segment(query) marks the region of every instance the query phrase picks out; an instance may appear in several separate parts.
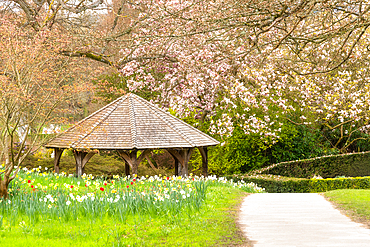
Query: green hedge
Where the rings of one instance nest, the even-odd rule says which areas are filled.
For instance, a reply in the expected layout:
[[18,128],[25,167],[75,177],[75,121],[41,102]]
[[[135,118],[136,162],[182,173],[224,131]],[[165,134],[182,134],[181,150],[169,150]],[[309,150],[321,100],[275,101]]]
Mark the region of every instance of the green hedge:
[[234,181],[238,181],[243,180],[247,183],[252,182],[256,184],[261,187],[265,188],[266,192],[273,193],[315,193],[328,191],[332,190],[343,189],[370,189],[370,177],[342,178],[315,179],[293,178],[269,175],[243,176],[232,175],[230,176],[226,176],[227,179],[233,179]]
[[279,163],[257,171],[256,173],[278,175],[289,177],[304,178],[311,178],[318,175],[324,178],[333,178],[339,176],[353,177],[370,176],[370,152],[362,152],[360,153],[356,153],[346,154],[327,156],[309,159]]

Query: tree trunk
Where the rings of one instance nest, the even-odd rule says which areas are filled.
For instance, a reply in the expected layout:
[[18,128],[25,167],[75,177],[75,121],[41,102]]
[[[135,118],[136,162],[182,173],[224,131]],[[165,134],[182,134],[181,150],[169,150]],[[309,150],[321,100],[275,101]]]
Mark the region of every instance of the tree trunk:
[[8,185],[6,181],[5,180],[1,180],[0,183],[0,198],[2,197],[3,199],[7,199],[8,195]]

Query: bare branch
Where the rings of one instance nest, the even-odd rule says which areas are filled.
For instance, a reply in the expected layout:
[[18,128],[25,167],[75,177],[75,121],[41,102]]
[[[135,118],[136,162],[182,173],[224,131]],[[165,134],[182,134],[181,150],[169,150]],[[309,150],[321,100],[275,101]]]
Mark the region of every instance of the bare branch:
[[58,3],[65,9],[76,14],[78,14],[85,11],[90,9],[94,9],[98,7],[99,5],[103,4],[103,0],[98,0],[92,3],[87,5],[83,5],[84,2],[86,2],[86,0],[81,0],[81,2],[77,5],[68,5],[62,0],[58,0]]
[[97,61],[107,64],[111,66],[114,66],[114,63],[106,58],[106,56],[97,54],[92,53],[94,52],[89,52],[71,51],[62,51],[61,54],[66,56],[73,57],[84,57]]

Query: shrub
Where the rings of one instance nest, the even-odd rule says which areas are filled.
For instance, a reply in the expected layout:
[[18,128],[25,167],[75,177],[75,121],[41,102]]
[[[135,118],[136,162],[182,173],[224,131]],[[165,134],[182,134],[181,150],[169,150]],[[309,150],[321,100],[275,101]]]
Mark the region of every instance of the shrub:
[[324,178],[332,178],[340,176],[352,177],[365,176],[370,176],[370,152],[361,152],[363,153],[358,153],[334,155],[302,160],[279,163],[255,172],[256,173],[269,174],[300,178],[311,178],[315,176],[320,176]]
[[257,186],[265,188],[265,191],[271,193],[315,193],[328,191],[332,190],[343,189],[370,189],[370,177],[342,178],[315,179],[293,178],[279,176],[267,175],[245,176],[240,176],[235,175],[231,176],[226,176],[227,179],[233,179],[234,181],[238,181],[242,180],[247,183],[254,182]]
[[338,154],[339,150],[331,148],[329,143],[323,139],[318,129],[310,129],[304,125],[294,125],[290,123],[285,123],[280,134],[280,138],[276,144],[272,145],[268,151],[271,153],[270,164],[278,163],[288,161],[305,159],[323,156],[328,155]]
[[330,144],[321,139],[319,131],[310,130],[305,126],[295,125],[286,121],[280,128],[279,137],[276,141],[268,140],[255,133],[246,135],[243,130],[238,127],[235,128],[232,135],[222,142],[222,144],[209,149],[209,165],[210,173],[218,175],[241,173],[245,173],[257,169],[268,166],[275,163],[316,157],[331,154],[337,154],[338,150],[330,148]]

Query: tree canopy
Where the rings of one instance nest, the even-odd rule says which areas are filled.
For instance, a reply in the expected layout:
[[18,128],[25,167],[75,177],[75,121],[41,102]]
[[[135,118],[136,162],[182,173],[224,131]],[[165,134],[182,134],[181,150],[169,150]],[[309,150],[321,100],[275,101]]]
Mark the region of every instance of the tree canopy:
[[[210,1],[190,0],[156,1],[144,0],[128,1],[124,0],[104,1],[70,0],[64,1],[6,0],[2,12],[10,13],[20,20],[20,29],[28,28],[35,33],[58,30],[69,39],[68,45],[60,46],[57,54],[70,58],[87,58],[111,67],[114,75],[105,76],[100,87],[114,97],[114,90],[144,93],[151,100],[216,137],[224,143],[223,152],[232,153],[231,145],[245,141],[256,147],[252,153],[273,152],[270,147],[282,145],[290,139],[289,145],[293,145],[293,139],[309,131],[311,136],[319,136],[326,148],[344,152],[361,150],[357,143],[368,140],[369,116],[369,45],[370,6],[368,1],[310,0],[271,0]],[[236,152],[233,157],[247,155]]]

